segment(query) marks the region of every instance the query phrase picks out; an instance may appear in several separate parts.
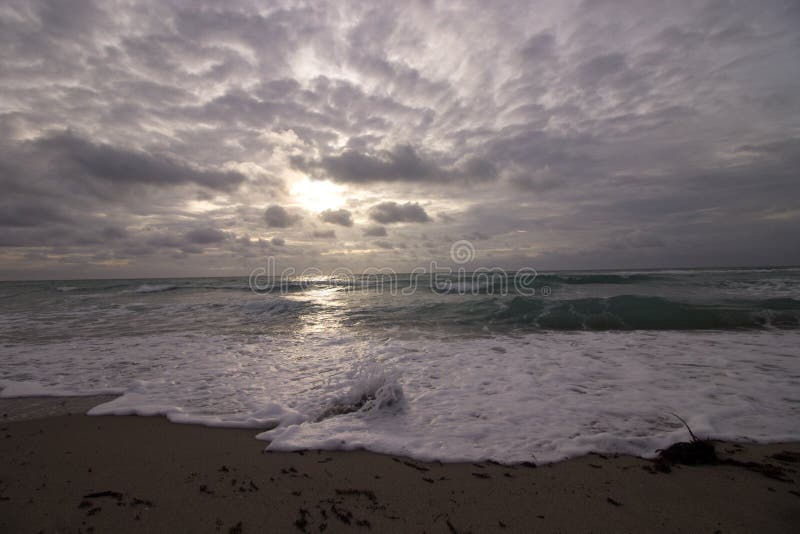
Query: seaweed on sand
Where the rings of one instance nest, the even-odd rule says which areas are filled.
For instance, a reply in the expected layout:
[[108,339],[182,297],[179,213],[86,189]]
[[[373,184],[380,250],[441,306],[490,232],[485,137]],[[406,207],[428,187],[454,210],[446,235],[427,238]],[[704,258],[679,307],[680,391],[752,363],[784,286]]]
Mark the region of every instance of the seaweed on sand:
[[792,482],[787,476],[787,470],[779,466],[767,463],[761,463],[750,461],[742,461],[732,458],[720,458],[717,454],[714,443],[709,439],[701,439],[696,436],[686,421],[678,415],[673,413],[675,417],[681,421],[689,433],[692,441],[686,442],[678,442],[665,449],[657,451],[659,455],[654,461],[656,470],[667,473],[671,471],[671,466],[680,464],[697,466],[702,465],[727,465],[741,467],[761,474],[767,477],[784,482]]
[[659,455],[656,460],[656,466],[660,471],[669,472],[671,464],[700,465],[714,464],[720,462],[714,445],[709,439],[701,439],[696,436],[686,421],[681,417],[676,414],[671,414],[681,421],[688,431],[691,438],[690,442],[679,442],[672,445],[665,449],[659,450]]

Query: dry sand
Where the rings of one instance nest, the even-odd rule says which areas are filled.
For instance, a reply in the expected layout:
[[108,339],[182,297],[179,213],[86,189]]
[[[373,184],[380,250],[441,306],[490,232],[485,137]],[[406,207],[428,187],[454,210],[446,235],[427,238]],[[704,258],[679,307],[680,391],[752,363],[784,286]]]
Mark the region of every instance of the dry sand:
[[791,532],[800,525],[800,444],[747,445],[716,443],[721,456],[758,465],[674,466],[669,473],[658,472],[651,461],[626,456],[610,457],[591,455],[545,466],[505,466],[489,463],[449,464],[427,463],[366,452],[263,453],[264,443],[253,439],[255,431],[172,424],[158,417],[90,417],[82,415],[54,415],[26,421],[10,421],[12,401],[0,401],[0,532],[371,532]]

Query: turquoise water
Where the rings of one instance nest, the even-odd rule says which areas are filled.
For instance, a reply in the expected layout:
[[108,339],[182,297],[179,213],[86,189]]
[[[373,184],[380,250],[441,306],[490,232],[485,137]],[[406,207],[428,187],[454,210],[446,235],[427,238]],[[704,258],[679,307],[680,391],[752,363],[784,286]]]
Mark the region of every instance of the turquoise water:
[[339,328],[352,330],[401,329],[407,334],[447,330],[454,334],[589,330],[658,330],[797,329],[800,325],[800,268],[638,271],[634,272],[571,272],[539,273],[523,294],[514,288],[513,275],[506,279],[464,273],[439,280],[408,275],[359,277],[344,279],[319,278],[277,282],[253,291],[247,278],[200,278],[10,282],[0,282],[0,340],[8,343],[33,342],[89,336],[121,336],[154,333],[200,331],[211,334],[253,334]]

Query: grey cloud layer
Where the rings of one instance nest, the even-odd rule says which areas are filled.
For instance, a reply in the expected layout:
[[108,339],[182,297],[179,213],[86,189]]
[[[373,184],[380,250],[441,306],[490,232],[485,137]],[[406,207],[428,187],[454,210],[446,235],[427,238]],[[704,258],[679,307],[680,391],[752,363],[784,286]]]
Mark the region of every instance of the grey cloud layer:
[[297,168],[315,173],[322,179],[329,178],[339,182],[348,183],[395,182],[421,182],[430,183],[456,181],[478,181],[495,179],[497,172],[493,164],[485,160],[473,157],[454,167],[443,167],[431,159],[423,159],[412,146],[395,146],[391,151],[381,151],[375,154],[365,154],[353,149],[349,149],[338,155],[324,157],[319,161],[309,162],[300,158],[295,159],[294,163]]
[[[302,267],[323,257],[355,268],[353,250],[388,250],[358,259],[369,264],[390,261],[407,269],[428,255],[446,255],[451,240],[474,237],[488,263],[573,268],[679,265],[800,263],[800,249],[792,232],[800,217],[800,62],[800,4],[794,1],[609,2],[605,1],[401,3],[196,2],[7,1],[0,18],[0,276],[242,273],[264,253],[278,254]],[[313,215],[290,193],[289,180],[301,174],[347,186],[345,208]],[[393,250],[385,246],[386,228],[369,224],[391,225]]]
[[281,206],[277,205],[270,205],[265,211],[265,220],[268,227],[273,228],[287,228],[295,224],[299,220],[299,216],[291,213]]
[[346,227],[351,227],[353,224],[352,214],[349,210],[343,209],[336,210],[324,210],[320,215],[320,219],[326,222],[339,225]]
[[374,221],[382,224],[405,223],[425,223],[431,220],[422,206],[417,203],[408,202],[404,204],[398,204],[397,202],[387,201],[376,205],[371,208],[369,212],[369,217]]

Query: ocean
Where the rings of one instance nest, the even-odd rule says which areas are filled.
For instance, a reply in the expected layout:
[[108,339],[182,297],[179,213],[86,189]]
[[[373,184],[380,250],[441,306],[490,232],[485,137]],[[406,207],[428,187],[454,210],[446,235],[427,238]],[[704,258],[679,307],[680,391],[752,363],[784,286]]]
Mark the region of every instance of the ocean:
[[592,451],[649,455],[689,435],[675,414],[687,420],[695,434],[727,440],[764,441],[800,440],[800,268],[657,270],[537,273],[522,292],[506,279],[469,273],[437,279],[406,274],[260,281],[257,288],[248,277],[0,282],[0,396],[117,394],[116,399],[91,409],[91,414],[163,414],[174,422],[251,428],[270,450],[327,449],[365,449],[429,460],[457,461],[550,462]]

